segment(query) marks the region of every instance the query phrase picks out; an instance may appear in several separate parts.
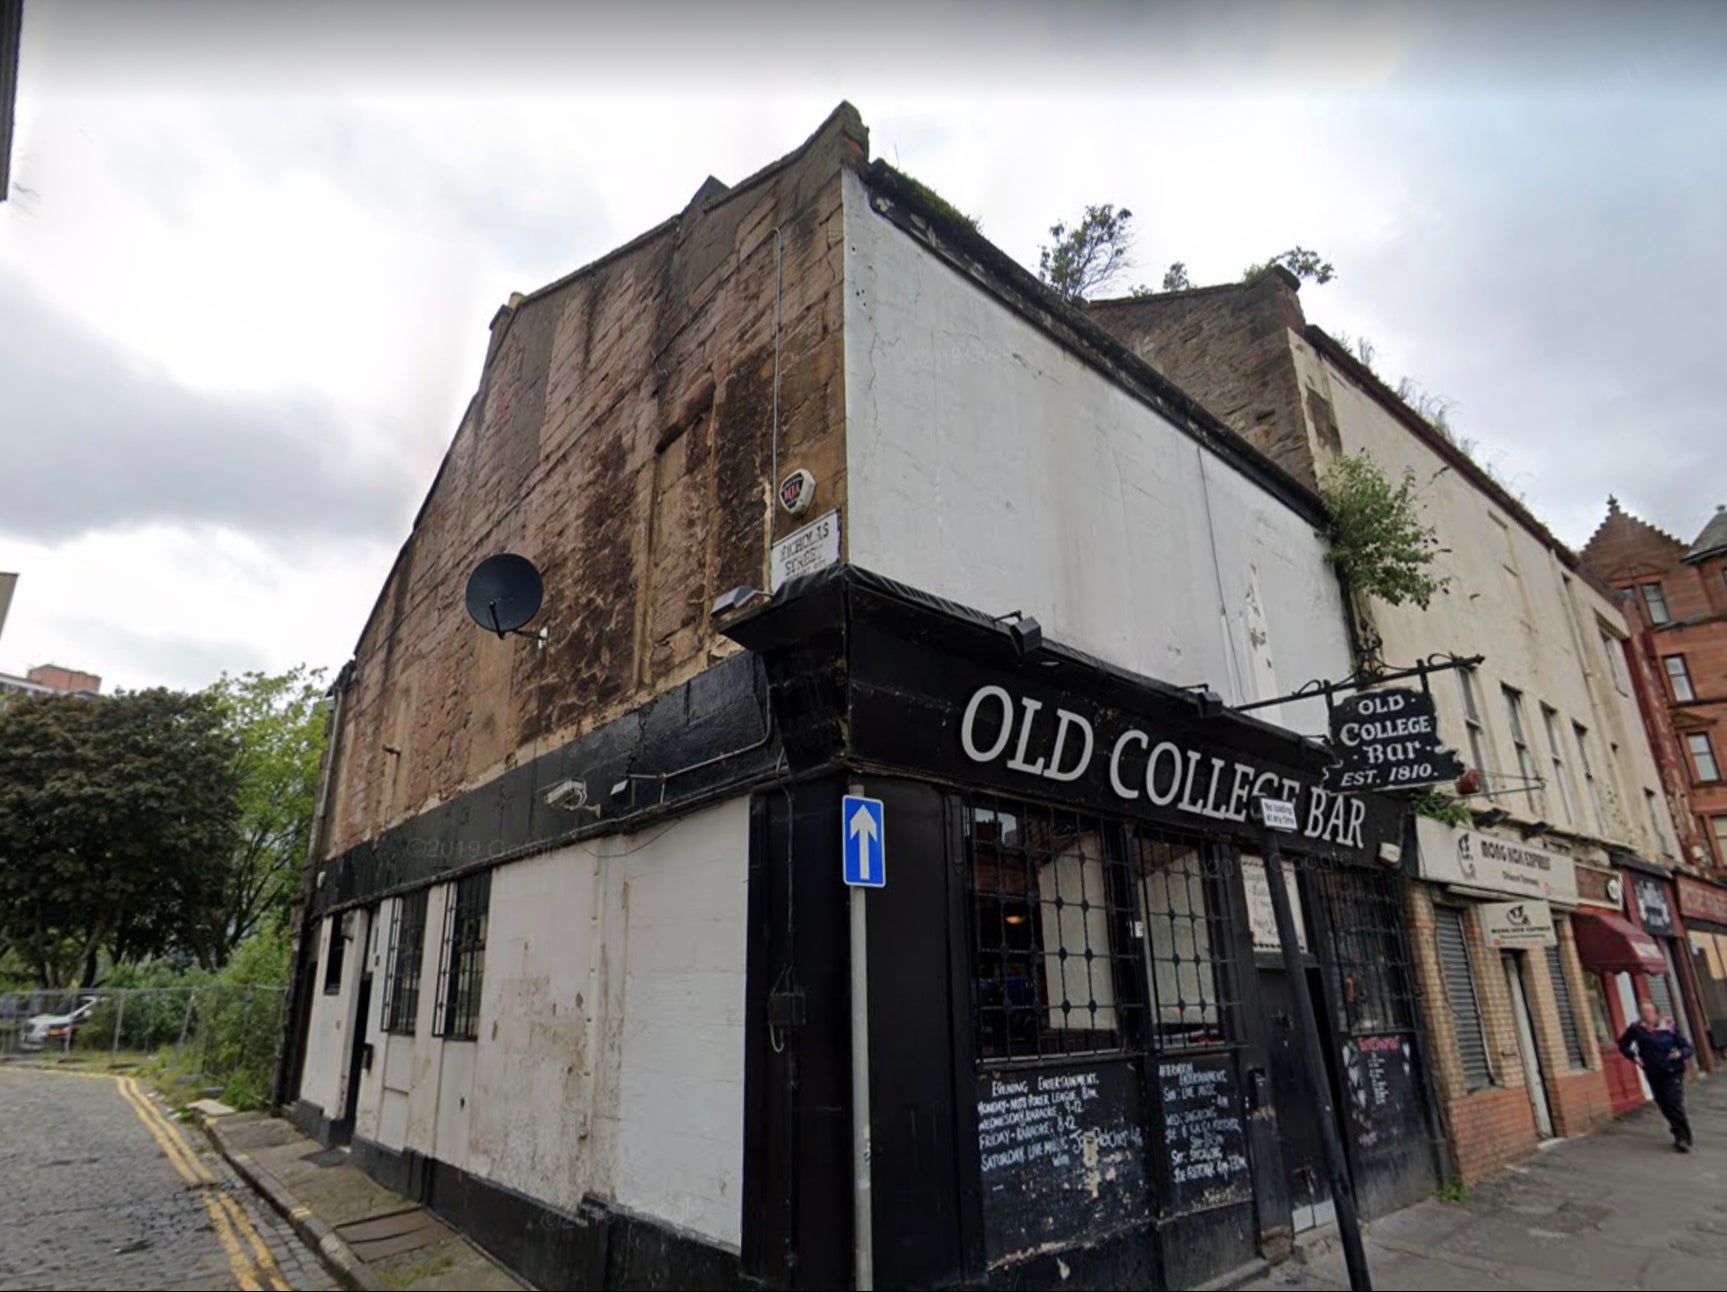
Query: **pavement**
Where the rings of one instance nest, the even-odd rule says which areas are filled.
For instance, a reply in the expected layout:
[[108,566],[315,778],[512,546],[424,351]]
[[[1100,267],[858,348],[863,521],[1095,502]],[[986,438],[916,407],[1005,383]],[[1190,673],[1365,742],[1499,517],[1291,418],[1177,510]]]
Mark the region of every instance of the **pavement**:
[[[1727,1288],[1727,1081],[1717,1079],[1687,1088],[1696,1147],[1689,1156],[1676,1153],[1659,1113],[1651,1106],[1587,1137],[1557,1142],[1477,1188],[1462,1202],[1428,1201],[1374,1222],[1365,1231],[1369,1272],[1375,1289],[1512,1289],[1517,1290]],[[1242,1287],[1278,1291],[1348,1288],[1342,1257],[1333,1240],[1318,1254],[1284,1264]]]
[[514,1292],[527,1286],[430,1212],[377,1183],[349,1161],[346,1149],[326,1149],[284,1120],[260,1112],[209,1116],[205,1123],[212,1141],[227,1159],[292,1224],[303,1240],[318,1249],[346,1286],[361,1289],[414,1289],[418,1292],[464,1289],[473,1292]]
[[189,1132],[146,1089],[129,1077],[58,1072],[5,1064],[0,1072],[0,1289],[310,1289],[322,1291],[339,1285],[317,1256],[194,1132]]

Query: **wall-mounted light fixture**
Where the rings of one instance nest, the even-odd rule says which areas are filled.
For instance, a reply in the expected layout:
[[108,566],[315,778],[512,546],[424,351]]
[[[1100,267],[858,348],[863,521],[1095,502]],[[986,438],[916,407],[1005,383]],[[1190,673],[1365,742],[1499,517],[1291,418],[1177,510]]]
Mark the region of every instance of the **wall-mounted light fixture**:
[[710,613],[715,620],[741,612],[754,606],[760,601],[769,599],[770,595],[760,589],[745,585],[740,585],[725,593],[717,599]]
[[1549,822],[1543,821],[1537,821],[1519,827],[1519,831],[1523,839],[1530,840],[1546,835],[1552,828]]
[[1221,715],[1226,707],[1220,694],[1210,688],[1209,683],[1204,682],[1197,684],[1193,684],[1183,688],[1194,700],[1199,716],[1203,718],[1211,718]]
[[1490,828],[1499,824],[1507,819],[1510,815],[1504,808],[1494,807],[1473,814],[1473,820],[1478,828]]
[[996,617],[995,622],[1005,624],[1015,647],[1016,652],[1022,659],[1039,651],[1043,645],[1043,633],[1040,624],[1035,618],[1023,615],[1021,611],[1015,610]]

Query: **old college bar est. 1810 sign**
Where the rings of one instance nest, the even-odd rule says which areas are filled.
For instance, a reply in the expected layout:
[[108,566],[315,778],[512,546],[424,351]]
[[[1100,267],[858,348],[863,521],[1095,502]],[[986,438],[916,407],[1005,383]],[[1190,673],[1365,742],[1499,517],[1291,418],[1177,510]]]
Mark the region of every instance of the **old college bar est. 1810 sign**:
[[1337,702],[1331,712],[1332,743],[1341,762],[1326,772],[1326,789],[1360,791],[1418,787],[1456,779],[1466,771],[1454,753],[1440,746],[1433,696],[1422,690],[1381,689],[1363,692]]

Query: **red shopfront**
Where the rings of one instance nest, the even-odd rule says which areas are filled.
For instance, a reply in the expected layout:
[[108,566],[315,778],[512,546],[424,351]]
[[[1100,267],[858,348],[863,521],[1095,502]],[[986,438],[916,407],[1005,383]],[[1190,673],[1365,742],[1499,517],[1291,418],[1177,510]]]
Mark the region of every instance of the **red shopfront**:
[[1614,1115],[1634,1110],[1649,1099],[1649,1090],[1635,1064],[1622,1057],[1617,1048],[1617,1038],[1637,1015],[1640,1000],[1652,997],[1647,981],[1667,973],[1667,961],[1656,941],[1623,914],[1624,883],[1622,875],[1579,866],[1579,891],[1596,909],[1579,909],[1572,917],[1578,956],[1589,977],[1591,1007],[1603,1059],[1604,1072]]
[[1695,1001],[1699,1014],[1698,1039],[1706,1038],[1710,1049],[1717,1056],[1727,1055],[1727,889],[1686,876],[1676,876],[1675,885],[1679,908],[1685,922],[1685,934],[1697,993]]

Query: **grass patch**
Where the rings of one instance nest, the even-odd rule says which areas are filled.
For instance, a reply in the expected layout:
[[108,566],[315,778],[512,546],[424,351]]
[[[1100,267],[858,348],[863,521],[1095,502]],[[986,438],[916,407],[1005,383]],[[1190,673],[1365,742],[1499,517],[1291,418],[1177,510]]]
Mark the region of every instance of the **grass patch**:
[[1454,1178],[1444,1182],[1435,1191],[1435,1197],[1441,1202],[1453,1205],[1466,1205],[1470,1199],[1470,1194],[1468,1189],[1461,1179]]
[[387,1270],[381,1274],[380,1280],[387,1287],[393,1289],[407,1289],[422,1279],[429,1279],[448,1272],[455,1266],[455,1258],[450,1252],[445,1251],[424,1258],[413,1264]]

